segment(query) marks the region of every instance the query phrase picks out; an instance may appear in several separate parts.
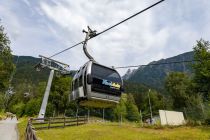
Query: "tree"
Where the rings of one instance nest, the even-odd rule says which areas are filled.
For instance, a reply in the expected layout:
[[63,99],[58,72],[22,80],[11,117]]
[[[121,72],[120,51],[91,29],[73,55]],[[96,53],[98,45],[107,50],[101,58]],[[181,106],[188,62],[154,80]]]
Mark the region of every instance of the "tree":
[[194,59],[197,60],[193,65],[194,73],[193,82],[193,86],[194,92],[198,94],[202,94],[204,100],[210,100],[210,45],[209,41],[206,41],[202,39],[198,41],[197,40],[197,44],[198,45],[194,46]]
[[122,94],[122,96],[118,105],[114,108],[114,112],[116,120],[120,120],[122,116],[122,119],[126,119],[125,118],[127,114],[126,109],[126,104],[125,104],[127,96],[126,98],[126,94]]
[[41,106],[41,99],[32,99],[28,102],[27,103],[25,107],[25,115],[29,116],[33,116],[38,114],[39,112],[39,110]]
[[152,110],[154,115],[159,115],[159,110],[161,109],[165,109],[167,105],[166,104],[164,99],[163,96],[156,91],[155,90],[151,90],[149,93],[149,97],[147,95],[147,103],[149,99],[148,98],[150,97],[151,107],[152,105]]
[[9,86],[9,82],[10,76],[14,68],[14,66],[12,60],[12,56],[10,46],[10,41],[6,33],[4,33],[4,29],[3,26],[0,26],[0,92],[4,92],[8,87]]
[[62,113],[63,115],[68,107],[69,102],[68,99],[71,89],[71,78],[69,77],[55,77],[53,80],[52,86],[51,88],[51,92],[49,98],[49,102],[54,106],[57,113],[59,114]]
[[131,121],[139,121],[140,117],[138,110],[138,107],[136,105],[132,94],[128,94],[127,96],[127,100],[126,104],[127,112],[126,118]]
[[1,111],[4,107],[4,95],[2,94],[0,94],[0,113]]
[[189,78],[185,73],[177,72],[171,72],[167,77],[165,83],[165,88],[166,90],[172,98],[173,100],[173,107],[176,109],[184,107],[188,106],[186,101],[190,98],[189,97],[187,93],[190,84],[190,80]]
[[161,94],[154,90],[150,90],[152,91],[148,91],[143,94],[145,96],[141,96],[143,97],[141,105],[139,109],[141,110],[144,118],[146,118],[150,116],[150,111],[149,98],[150,96],[150,101],[153,115],[158,115],[160,109],[166,109],[169,103],[168,102],[166,106],[166,102],[164,98]]
[[23,102],[19,102],[21,103],[18,103],[12,106],[11,111],[11,112],[15,113],[18,117],[22,117],[25,113],[25,107],[26,107],[24,103]]

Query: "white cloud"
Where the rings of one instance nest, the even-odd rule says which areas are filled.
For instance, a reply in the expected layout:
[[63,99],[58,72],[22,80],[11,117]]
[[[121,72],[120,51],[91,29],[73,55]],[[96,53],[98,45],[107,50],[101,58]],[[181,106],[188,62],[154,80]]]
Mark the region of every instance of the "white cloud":
[[[76,2],[68,1],[65,3],[62,1],[58,3],[54,4],[49,4],[45,2],[41,2],[41,6],[43,11],[49,19],[58,24],[61,28],[65,28],[71,37],[74,36],[74,39],[79,41],[84,38],[80,31],[88,25],[90,25],[99,31],[100,31],[114,24],[145,7],[152,3],[141,1],[135,0],[131,3],[125,0],[123,2],[115,1],[105,1],[101,2],[97,1],[93,1],[86,3],[82,0]],[[151,38],[152,36],[157,37],[166,33],[161,33],[162,31],[155,33],[152,32],[152,27],[153,23],[152,12],[148,10],[147,14],[144,14],[137,18],[127,22],[108,32],[103,35],[103,36],[96,38],[88,43],[88,49],[97,61],[101,63],[109,66],[116,65],[125,65],[129,63],[123,60],[127,57],[126,53],[130,51],[134,53],[133,62],[128,62],[134,64],[138,62],[138,55],[143,54],[155,44],[162,44],[156,42]],[[72,58],[74,61],[82,58],[79,56],[83,56],[81,49],[76,49],[70,52],[71,56],[76,53],[76,58]],[[76,65],[84,63],[88,59],[84,59]],[[154,39],[156,40],[164,40],[164,38],[160,39]],[[64,38],[68,39],[68,37],[64,37]],[[142,22],[141,18],[144,19]],[[73,65],[76,63],[72,63]],[[138,7],[135,6],[138,5]]]
[[27,0],[23,0],[23,1],[27,6],[31,7],[31,5],[29,1]]
[[[14,39],[15,40],[17,39],[20,34],[20,23],[16,16],[15,16],[13,12],[12,13],[9,7],[6,7],[2,5],[0,5],[0,13],[4,13],[5,14],[0,17],[1,18],[5,20],[1,21],[5,28],[6,32],[9,32],[10,38]],[[7,23],[7,25],[5,21],[11,21]]]
[[[88,42],[88,50],[99,63],[110,66],[134,65],[145,64],[158,59],[169,57],[191,50],[195,41],[202,37],[209,40],[210,30],[209,24],[210,14],[208,10],[210,4],[209,0],[180,0],[168,0],[163,3],[144,13],[99,36]],[[13,44],[12,47],[15,53],[20,54],[37,56],[39,54],[43,54],[49,56],[78,42],[84,39],[85,35],[81,32],[88,25],[99,32],[144,8],[158,1],[156,0],[106,0],[101,1],[91,0],[80,0],[74,1],[70,0],[48,1],[43,1],[39,0],[35,1],[22,0],[26,7],[16,2],[9,0],[9,4],[5,1],[0,3],[0,16],[5,23],[7,30],[11,36]],[[75,70],[88,60],[82,51],[82,45],[54,58],[69,64]],[[120,70],[121,74],[126,70]]]

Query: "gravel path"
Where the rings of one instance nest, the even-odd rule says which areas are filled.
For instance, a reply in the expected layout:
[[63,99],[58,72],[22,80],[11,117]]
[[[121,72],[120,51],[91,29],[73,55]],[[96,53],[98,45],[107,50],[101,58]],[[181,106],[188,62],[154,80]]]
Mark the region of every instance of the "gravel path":
[[14,118],[11,120],[9,117],[8,119],[1,121],[0,122],[0,140],[18,140],[17,124],[17,120],[18,119]]

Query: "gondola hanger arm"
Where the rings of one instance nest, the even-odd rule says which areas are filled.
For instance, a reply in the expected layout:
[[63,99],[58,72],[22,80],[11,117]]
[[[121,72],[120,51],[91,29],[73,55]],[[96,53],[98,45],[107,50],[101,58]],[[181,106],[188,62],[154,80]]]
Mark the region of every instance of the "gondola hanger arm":
[[83,33],[87,34],[86,35],[85,39],[83,43],[83,50],[85,54],[88,58],[89,60],[93,60],[94,62],[94,58],[88,53],[87,48],[87,44],[88,40],[89,40],[97,35],[96,32],[96,30],[92,30],[88,25],[87,29],[88,27],[88,31],[83,30]]

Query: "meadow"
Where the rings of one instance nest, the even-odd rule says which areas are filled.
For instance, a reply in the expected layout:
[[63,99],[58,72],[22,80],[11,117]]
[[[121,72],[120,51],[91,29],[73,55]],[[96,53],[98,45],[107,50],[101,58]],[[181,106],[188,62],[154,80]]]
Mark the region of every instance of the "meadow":
[[[46,130],[40,130],[36,131],[36,136],[37,134],[38,139],[43,140],[164,140],[209,140],[210,138],[210,127],[199,126],[195,127],[183,126],[175,127],[147,128],[143,128],[138,125],[134,124],[124,123],[121,126],[117,123],[104,123],[100,122],[102,123],[91,123],[83,125],[63,128],[57,128]],[[18,126],[20,131],[21,140],[23,139],[24,126],[26,123],[26,121],[21,121]]]

